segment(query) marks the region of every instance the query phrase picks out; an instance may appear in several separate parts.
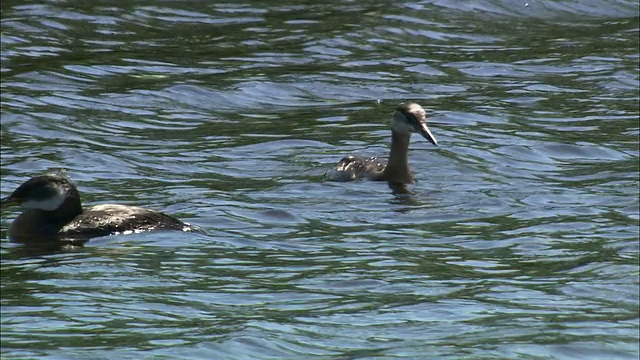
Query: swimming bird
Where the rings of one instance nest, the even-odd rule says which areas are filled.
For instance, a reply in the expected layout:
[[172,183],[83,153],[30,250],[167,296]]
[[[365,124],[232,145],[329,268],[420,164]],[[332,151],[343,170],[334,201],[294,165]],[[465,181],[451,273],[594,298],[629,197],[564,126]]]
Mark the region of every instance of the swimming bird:
[[413,182],[408,161],[408,151],[411,134],[417,132],[437,147],[437,141],[427,126],[426,119],[426,112],[423,107],[416,103],[408,102],[400,105],[395,109],[392,119],[392,138],[389,159],[385,160],[374,157],[365,157],[350,155],[345,157],[332,169],[325,174],[326,179],[332,181],[349,181],[361,179],[380,181],[387,181],[391,184],[409,184]]
[[141,207],[115,204],[104,204],[87,207],[82,206],[79,192],[74,184],[63,175],[53,174],[33,177],[22,184],[7,197],[1,200],[2,207],[12,205],[20,205],[24,210],[13,222],[9,228],[9,237],[18,241],[29,241],[63,239],[67,240],[88,238],[125,233],[130,233],[157,230],[171,230],[192,231],[192,226],[163,213]]

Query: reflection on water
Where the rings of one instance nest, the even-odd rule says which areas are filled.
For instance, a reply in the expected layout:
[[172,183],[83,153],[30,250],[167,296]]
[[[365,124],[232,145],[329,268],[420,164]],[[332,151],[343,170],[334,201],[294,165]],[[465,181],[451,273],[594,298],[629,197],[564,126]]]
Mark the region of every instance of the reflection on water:
[[[82,190],[85,204],[125,203],[159,210],[201,227],[206,233],[161,232],[97,238],[81,246],[33,247],[8,242],[7,229],[18,210],[2,210],[2,356],[9,358],[299,358],[314,355],[320,358],[528,358],[534,355],[557,359],[638,358],[638,184],[638,3],[630,1],[520,1],[462,1],[303,3],[131,3],[3,2],[1,152],[2,195],[6,195],[26,178],[63,167]],[[416,183],[401,190],[380,182],[323,183],[322,174],[346,154],[388,155],[389,117],[398,102],[414,100],[427,108],[430,128],[440,141],[438,149],[416,136],[409,155]]]

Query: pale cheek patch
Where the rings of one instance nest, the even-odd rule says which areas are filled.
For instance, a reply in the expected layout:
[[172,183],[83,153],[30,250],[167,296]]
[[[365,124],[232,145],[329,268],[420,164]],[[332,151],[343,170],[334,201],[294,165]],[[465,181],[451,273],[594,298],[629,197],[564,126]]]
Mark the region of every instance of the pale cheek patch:
[[399,133],[407,134],[413,132],[413,128],[406,120],[402,120],[394,119],[393,124],[393,130]]
[[53,195],[46,199],[38,200],[26,200],[21,203],[22,207],[26,209],[37,209],[47,211],[53,211],[59,208],[64,202],[67,194],[64,188],[56,185],[55,190]]
[[55,196],[45,200],[30,200],[22,202],[22,207],[26,209],[37,209],[47,211],[52,211],[58,209],[63,203],[65,199],[64,194],[59,194]]

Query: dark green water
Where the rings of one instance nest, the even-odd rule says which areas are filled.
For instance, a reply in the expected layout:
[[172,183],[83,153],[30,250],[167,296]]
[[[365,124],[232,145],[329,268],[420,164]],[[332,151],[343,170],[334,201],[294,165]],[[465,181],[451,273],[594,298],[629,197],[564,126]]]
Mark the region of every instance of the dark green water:
[[[29,177],[63,167],[79,187],[87,204],[114,202],[147,206],[175,215],[202,228],[207,234],[166,232],[98,238],[81,247],[53,251],[20,246],[7,240],[7,228],[20,210],[3,208],[1,226],[1,355],[3,359],[633,359],[639,358],[639,205],[638,194],[639,78],[638,1],[362,1],[217,3],[198,1],[140,1],[124,2],[2,1],[1,188],[3,197]],[[411,195],[397,196],[381,182],[326,183],[321,175],[345,154],[387,155],[391,112],[398,103],[411,100],[426,106],[438,147],[414,136],[409,159],[416,179]]]

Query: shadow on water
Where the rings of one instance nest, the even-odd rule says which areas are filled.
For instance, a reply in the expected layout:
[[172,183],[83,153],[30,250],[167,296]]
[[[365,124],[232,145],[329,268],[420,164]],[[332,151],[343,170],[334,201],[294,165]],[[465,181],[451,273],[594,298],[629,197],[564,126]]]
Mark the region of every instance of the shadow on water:
[[[391,190],[394,197],[390,202],[391,204],[411,206],[417,206],[422,204],[415,196],[416,194],[415,190],[411,190],[407,184],[399,183],[395,183],[389,182],[388,185]],[[396,209],[395,211],[401,212],[410,211],[411,207]]]
[[81,250],[84,246],[87,240],[83,241],[66,242],[55,239],[40,239],[34,240],[14,241],[3,246],[6,252],[3,253],[3,259],[12,260],[37,256],[50,255],[63,252],[71,252]]

